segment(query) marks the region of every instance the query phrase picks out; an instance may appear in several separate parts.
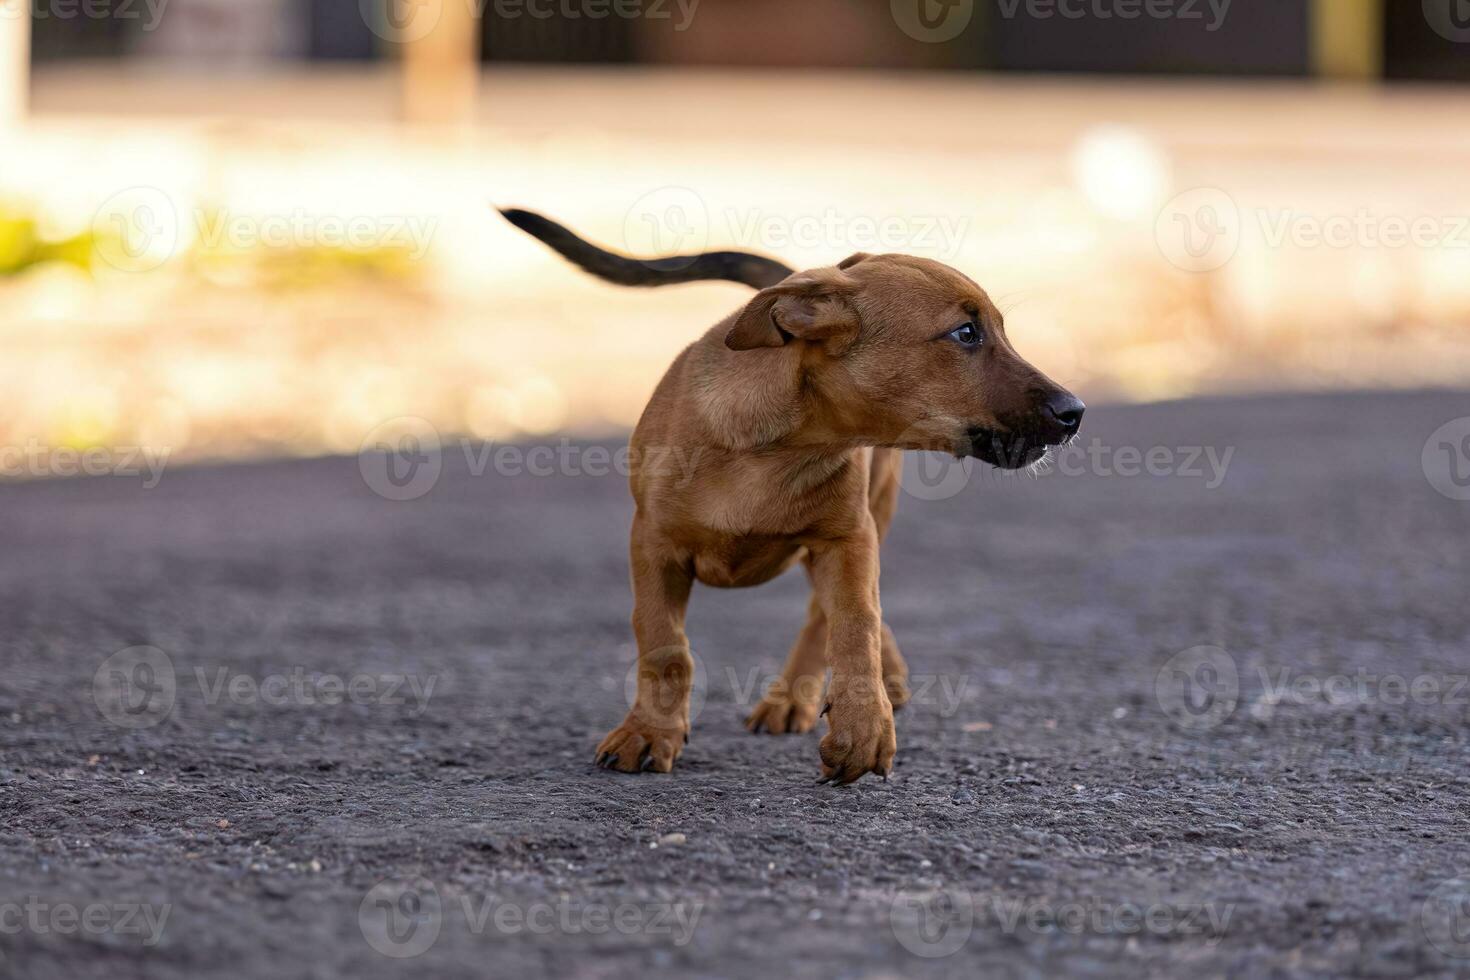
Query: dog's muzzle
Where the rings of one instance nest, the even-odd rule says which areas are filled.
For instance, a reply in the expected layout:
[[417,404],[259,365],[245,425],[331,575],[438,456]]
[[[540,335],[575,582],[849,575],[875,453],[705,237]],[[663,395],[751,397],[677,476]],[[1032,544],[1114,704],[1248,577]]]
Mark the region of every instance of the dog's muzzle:
[[1045,456],[1048,446],[1021,435],[1000,432],[986,428],[972,428],[965,433],[969,443],[962,455],[972,456],[995,467],[1006,470],[1016,470],[1032,465]]
[[1000,469],[1015,470],[1029,466],[1042,459],[1050,448],[1065,444],[1079,432],[1086,406],[1070,392],[1060,391],[1048,395],[1037,409],[1021,424],[1011,426],[1005,431],[984,427],[971,427],[966,433],[968,454]]

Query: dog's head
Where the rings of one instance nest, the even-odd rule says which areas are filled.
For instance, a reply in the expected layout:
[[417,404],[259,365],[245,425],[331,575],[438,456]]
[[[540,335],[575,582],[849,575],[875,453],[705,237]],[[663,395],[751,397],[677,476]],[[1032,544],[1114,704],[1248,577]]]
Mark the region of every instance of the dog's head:
[[1028,466],[1077,434],[1086,406],[1023,359],[1007,339],[1002,316],[984,291],[966,276],[939,262],[902,255],[859,254],[834,267],[798,273],[760,292],[737,317],[725,339],[726,347],[739,351],[800,344],[804,387],[819,428],[837,439],[905,449],[942,450],[1011,470]]

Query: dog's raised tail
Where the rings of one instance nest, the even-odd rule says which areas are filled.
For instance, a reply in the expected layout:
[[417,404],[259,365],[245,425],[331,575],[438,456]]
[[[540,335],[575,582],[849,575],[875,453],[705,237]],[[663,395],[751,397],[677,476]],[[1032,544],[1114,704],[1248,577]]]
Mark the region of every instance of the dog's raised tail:
[[651,259],[638,259],[607,251],[584,240],[566,228],[539,214],[521,209],[501,209],[500,213],[513,225],[541,241],[584,271],[619,285],[643,287],[653,287],[698,281],[719,280],[731,281],[762,289],[780,282],[792,274],[792,269],[774,260],[750,253],[725,251]]

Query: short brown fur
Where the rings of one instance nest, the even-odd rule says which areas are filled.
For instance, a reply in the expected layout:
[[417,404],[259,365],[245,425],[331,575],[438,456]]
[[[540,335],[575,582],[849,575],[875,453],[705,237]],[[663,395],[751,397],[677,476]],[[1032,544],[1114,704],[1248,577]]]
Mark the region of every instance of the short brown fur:
[[[691,659],[684,614],[692,586],[743,587],[762,584],[801,562],[813,587],[808,616],[781,675],[746,721],[751,732],[809,732],[823,704],[831,727],[819,745],[823,779],[846,784],[870,772],[888,776],[896,751],[893,709],[908,700],[907,667],[879,609],[879,547],[897,506],[902,449],[940,449],[1010,468],[1024,467],[1076,433],[1083,406],[1021,358],[1006,337],[1002,315],[977,283],[943,264],[911,256],[858,254],[836,266],[797,273],[766,289],[680,354],[657,387],[632,436],[632,458],[651,462],[634,470],[630,483],[636,506],[630,550],[639,679],[634,707],[596,749],[598,764],[625,772],[670,772],[688,742]],[[958,342],[950,331],[968,322],[984,334],[977,348]],[[684,465],[650,465],[671,458]]]

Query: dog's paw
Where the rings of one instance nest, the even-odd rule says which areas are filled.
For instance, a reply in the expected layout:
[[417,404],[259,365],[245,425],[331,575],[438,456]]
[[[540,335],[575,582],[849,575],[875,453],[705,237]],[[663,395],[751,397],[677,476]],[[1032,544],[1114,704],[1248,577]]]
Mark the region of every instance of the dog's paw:
[[896,751],[896,738],[892,707],[883,687],[875,683],[861,685],[865,693],[852,693],[835,697],[822,712],[830,715],[831,731],[821,740],[822,783],[848,784],[871,772],[886,778],[891,770]]
[[911,696],[907,672],[887,674],[884,679],[885,686],[893,711],[899,710],[909,703]]
[[767,732],[772,734],[807,733],[815,726],[818,716],[817,703],[813,700],[798,699],[789,691],[779,690],[774,685],[745,721],[746,728],[753,733]]
[[647,772],[670,773],[688,741],[688,727],[661,727],[647,723],[630,712],[628,717],[602,740],[596,751],[594,763],[600,767],[628,773]]

